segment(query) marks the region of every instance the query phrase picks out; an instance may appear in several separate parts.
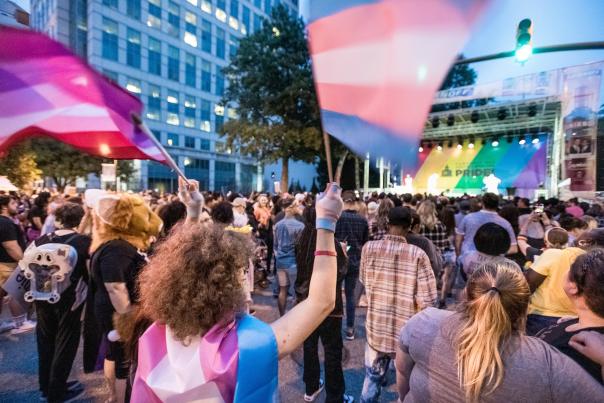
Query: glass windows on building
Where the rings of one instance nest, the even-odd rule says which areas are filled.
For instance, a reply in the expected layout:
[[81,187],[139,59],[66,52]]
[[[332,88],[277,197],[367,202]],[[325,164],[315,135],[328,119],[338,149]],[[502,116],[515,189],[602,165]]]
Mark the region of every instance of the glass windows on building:
[[166,123],[173,125],[180,125],[179,110],[179,96],[178,92],[173,91],[169,89],[167,97],[167,116]]
[[216,91],[216,95],[221,96],[225,95],[224,94],[225,84],[225,79],[224,74],[222,71],[222,67],[217,65],[216,68],[216,87],[215,85]]
[[207,100],[203,99],[200,102],[200,128],[202,131],[209,132],[211,131],[211,102]]
[[147,107],[146,118],[153,120],[161,120],[161,91],[160,87],[155,85],[149,84],[148,88],[149,90],[147,98]]
[[201,7],[202,11],[207,12],[205,13],[211,14],[212,12],[212,1],[210,0],[201,0]]
[[179,140],[180,136],[177,134],[172,133],[168,133],[167,136],[167,145],[173,147],[178,147],[180,146],[180,142]]
[[[70,19],[71,29],[75,29],[75,35],[70,35],[70,47],[78,56],[87,61],[87,48],[88,44],[87,33],[88,29],[87,16],[87,0],[76,0],[71,2]],[[56,39],[57,37],[57,26],[56,24],[51,28],[53,31],[50,36]]]
[[211,54],[212,52],[212,25],[209,21],[205,20],[202,20],[202,50],[206,52]]
[[198,1],[196,0],[187,0],[187,2],[194,6],[197,6],[198,5]]
[[259,9],[263,8],[262,7],[262,0],[254,0],[254,6],[258,8]]
[[[195,127],[196,111],[196,102],[195,97],[187,95],[185,97],[184,105],[185,109],[184,114],[185,114],[184,125],[186,127],[193,128]],[[191,147],[192,148],[195,146]]]
[[161,76],[161,42],[154,38],[148,36],[148,71],[153,74]]
[[102,3],[105,6],[110,7],[116,9],[118,8],[118,0],[103,0]]
[[131,93],[138,97],[139,97],[142,91],[141,81],[133,78],[128,77],[126,81],[125,88]]
[[238,22],[239,14],[239,4],[238,0],[231,0],[230,5],[230,7],[229,26],[234,29],[237,30],[239,29],[239,20]]
[[250,10],[247,6],[243,5],[242,8],[242,24],[241,31],[244,35],[251,32],[251,25]]
[[148,164],[148,185],[149,189],[155,189],[162,192],[174,192],[178,190],[178,180],[170,168],[160,163],[150,161]]
[[184,147],[187,148],[195,148],[195,137],[185,136],[185,142]]
[[202,59],[201,85],[201,89],[209,93],[211,92],[211,76],[212,78],[211,70],[212,66],[210,62]]
[[253,17],[254,23],[254,32],[259,31],[262,27],[262,18],[260,15],[256,14],[254,14],[254,19]]
[[140,32],[129,28],[127,30],[127,47],[126,51],[127,59],[127,64],[132,67],[140,69],[141,65],[141,36]]
[[168,22],[167,33],[174,37],[179,37],[180,33],[180,6],[176,3],[170,0],[168,7]]
[[270,15],[272,10],[271,0],[264,0],[264,9],[266,14]]
[[193,54],[186,53],[185,60],[185,84],[195,89],[196,85],[196,58]]
[[215,15],[218,20],[222,22],[226,22],[227,18],[226,9],[226,0],[217,0],[216,3]]
[[220,133],[222,129],[224,122],[224,111],[225,113],[224,107],[220,105],[216,105],[214,109],[215,117],[215,132]]
[[141,0],[126,0],[126,13],[129,17],[138,20],[142,19],[141,18]]
[[184,163],[185,167],[185,174],[187,178],[193,179],[198,181],[201,189],[207,189],[209,186],[209,161],[207,160],[185,157]]
[[229,36],[229,57],[233,59],[236,55],[238,50],[239,44],[239,40],[235,37],[232,35]]
[[183,40],[187,44],[191,46],[196,48],[198,46],[197,31],[197,16],[193,13],[187,11],[185,14],[185,31]]
[[102,52],[103,58],[114,61],[118,61],[118,23],[115,21],[108,18],[103,17]]
[[226,49],[226,34],[224,30],[218,27],[216,27],[216,56],[222,59],[226,58],[225,57]]
[[222,161],[215,161],[215,190],[234,190],[236,186],[236,178],[235,163],[228,162]]
[[147,26],[154,28],[161,28],[161,0],[149,0],[148,9]]
[[175,81],[179,81],[179,73],[180,65],[179,58],[180,52],[178,48],[173,46],[169,46],[168,53],[168,79]]
[[242,164],[240,168],[240,187],[239,191],[246,193],[250,193],[256,189],[257,179],[257,167],[254,165]]
[[210,140],[206,139],[200,139],[200,150],[209,151],[210,151],[211,145]]

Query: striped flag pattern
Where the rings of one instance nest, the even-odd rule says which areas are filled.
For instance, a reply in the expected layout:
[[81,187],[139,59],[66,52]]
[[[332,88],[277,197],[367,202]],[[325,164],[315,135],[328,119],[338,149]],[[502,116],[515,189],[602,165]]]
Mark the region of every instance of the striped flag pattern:
[[467,39],[471,25],[483,9],[487,0],[308,0],[308,30],[315,82],[321,107],[323,128],[358,153],[384,157],[407,168],[414,168],[416,162],[418,142],[434,96],[455,58]]
[[160,148],[132,122],[131,113],[140,116],[142,109],[141,101],[123,89],[112,83],[90,67],[61,44],[41,34],[0,25],[0,153],[6,152],[10,146],[22,140],[33,136],[46,135],[75,147],[87,153],[113,159],[151,159],[160,162],[166,162]]

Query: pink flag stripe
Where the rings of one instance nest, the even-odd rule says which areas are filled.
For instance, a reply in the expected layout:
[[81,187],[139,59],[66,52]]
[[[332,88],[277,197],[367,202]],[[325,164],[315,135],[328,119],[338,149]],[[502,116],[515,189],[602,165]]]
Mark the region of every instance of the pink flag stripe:
[[[358,45],[388,38],[397,30],[402,29],[406,31],[424,31],[428,32],[433,29],[444,31],[457,28],[460,22],[473,19],[481,9],[475,2],[467,2],[461,5],[456,2],[445,2],[437,0],[423,0],[419,3],[414,0],[393,0],[373,3],[350,8],[339,13],[312,22],[308,27],[312,55],[339,48]],[[421,44],[421,36],[415,39]],[[381,23],[370,23],[377,21]]]
[[348,115],[355,115],[368,122],[398,133],[403,136],[423,131],[424,120],[415,119],[417,115],[423,116],[427,113],[433,93],[427,92],[421,88],[401,86],[381,87],[359,87],[317,83],[320,103],[323,109]]

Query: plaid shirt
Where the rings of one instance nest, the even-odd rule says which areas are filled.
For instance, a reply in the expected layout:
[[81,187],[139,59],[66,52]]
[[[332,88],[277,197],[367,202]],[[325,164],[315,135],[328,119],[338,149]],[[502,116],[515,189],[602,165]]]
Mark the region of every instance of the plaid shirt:
[[361,259],[360,280],[365,285],[368,305],[366,324],[367,342],[373,349],[385,353],[395,353],[398,343],[398,337],[403,326],[414,314],[429,306],[433,306],[437,298],[437,291],[435,277],[427,255],[419,248],[406,242],[405,237],[390,235],[386,235],[382,240],[369,242],[364,246]]
[[451,242],[446,229],[445,225],[440,222],[437,222],[433,229],[430,230],[429,228],[422,224],[420,228],[419,234],[426,237],[436,246],[441,254],[447,250],[452,250]]
[[347,244],[350,248],[347,252],[347,256],[349,260],[349,268],[358,270],[360,262],[361,252],[363,246],[368,240],[368,224],[366,219],[359,215],[356,211],[350,210],[344,210],[336,224],[335,239],[340,242],[347,242]]

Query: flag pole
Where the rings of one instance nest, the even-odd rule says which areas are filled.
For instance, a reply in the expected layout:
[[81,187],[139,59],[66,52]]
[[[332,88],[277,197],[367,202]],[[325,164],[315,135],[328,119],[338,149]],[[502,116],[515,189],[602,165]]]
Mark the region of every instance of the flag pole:
[[145,123],[142,121],[141,117],[135,114],[132,114],[132,118],[136,126],[138,126],[142,132],[146,134],[147,136],[161,152],[166,159],[168,166],[174,170],[178,175],[184,179],[187,184],[189,184],[189,182],[185,175],[170,155],[161,144]]
[[333,174],[333,169],[331,155],[331,151],[329,134],[325,131],[323,131],[323,138],[326,156],[326,157],[328,172],[329,182],[333,182],[334,179]]

